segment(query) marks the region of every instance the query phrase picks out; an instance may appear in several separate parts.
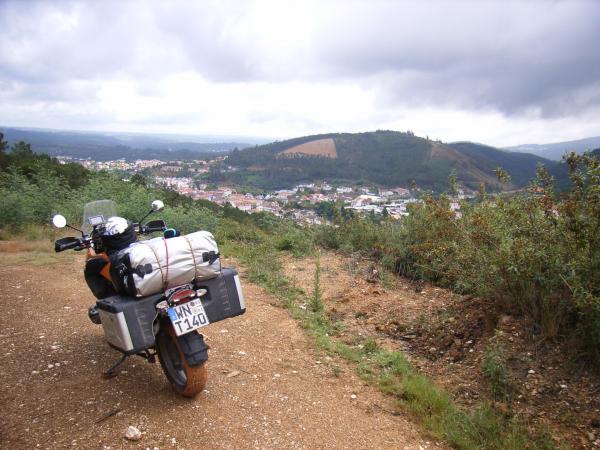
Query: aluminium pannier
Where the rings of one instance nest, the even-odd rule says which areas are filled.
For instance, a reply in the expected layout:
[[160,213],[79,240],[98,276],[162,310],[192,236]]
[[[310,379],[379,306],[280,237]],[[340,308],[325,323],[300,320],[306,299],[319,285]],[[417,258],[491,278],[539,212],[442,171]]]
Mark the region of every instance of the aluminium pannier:
[[[96,304],[106,338],[110,345],[128,354],[135,354],[155,345],[154,324],[157,318],[156,304],[164,298],[161,292],[153,295],[141,298],[133,298],[128,295],[116,295],[98,300]],[[246,308],[238,274],[234,268],[223,268],[222,272],[216,277],[210,279],[197,281],[197,288],[207,290],[200,298],[209,323],[213,323],[246,313]]]
[[216,277],[221,271],[218,247],[212,234],[207,231],[200,231],[186,235],[167,239],[161,237],[145,241],[138,241],[127,248],[111,255],[111,275],[119,292],[136,297],[148,296],[170,288],[194,281],[206,280]]

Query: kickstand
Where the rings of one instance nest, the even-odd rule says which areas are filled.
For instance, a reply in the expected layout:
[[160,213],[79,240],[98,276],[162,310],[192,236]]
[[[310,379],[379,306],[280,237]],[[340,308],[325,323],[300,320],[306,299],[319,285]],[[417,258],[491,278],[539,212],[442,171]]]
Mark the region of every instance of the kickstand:
[[123,354],[116,364],[105,370],[102,375],[104,379],[112,378],[116,376],[117,375],[116,368],[123,363],[128,356],[127,354]]

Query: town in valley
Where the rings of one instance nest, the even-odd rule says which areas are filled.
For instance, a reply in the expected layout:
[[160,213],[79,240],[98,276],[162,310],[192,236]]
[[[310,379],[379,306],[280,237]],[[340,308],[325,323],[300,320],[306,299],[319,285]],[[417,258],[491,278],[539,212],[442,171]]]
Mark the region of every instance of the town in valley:
[[[316,206],[322,203],[334,203],[342,205],[344,210],[360,215],[368,214],[399,219],[409,214],[407,208],[410,203],[418,202],[418,188],[411,191],[408,187],[380,188],[374,186],[348,185],[329,183],[325,181],[299,184],[290,188],[271,191],[259,191],[236,186],[215,184],[207,181],[207,175],[213,166],[219,165],[224,170],[236,170],[226,165],[226,156],[218,156],[213,159],[182,161],[165,161],[154,159],[99,161],[61,156],[57,158],[61,163],[78,163],[91,170],[102,170],[121,173],[125,180],[136,174],[144,176],[148,181],[168,188],[197,200],[207,200],[223,206],[227,204],[247,213],[267,212],[277,216],[291,218],[297,223],[305,225],[319,225],[328,221]],[[461,209],[458,200],[472,195],[460,190],[457,197],[450,205],[453,210]]]

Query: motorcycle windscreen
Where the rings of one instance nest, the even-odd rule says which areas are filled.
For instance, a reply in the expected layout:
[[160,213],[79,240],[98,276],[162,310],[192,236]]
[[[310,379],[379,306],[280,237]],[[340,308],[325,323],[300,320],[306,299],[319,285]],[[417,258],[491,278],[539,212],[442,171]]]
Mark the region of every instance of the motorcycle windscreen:
[[87,203],[84,207],[82,224],[81,229],[87,234],[91,231],[94,224],[104,223],[109,218],[117,215],[116,204],[111,200],[99,200]]

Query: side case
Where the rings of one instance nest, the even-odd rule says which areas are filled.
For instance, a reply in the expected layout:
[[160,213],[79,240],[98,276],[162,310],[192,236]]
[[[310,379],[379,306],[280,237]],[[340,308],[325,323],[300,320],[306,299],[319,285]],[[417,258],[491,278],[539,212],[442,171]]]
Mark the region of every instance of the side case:
[[127,354],[135,354],[155,345],[155,338],[153,330],[153,323],[157,315],[156,305],[163,297],[162,293],[139,299],[126,296],[117,295],[98,300],[97,307],[106,339],[111,346]]
[[242,290],[238,274],[236,270],[232,268],[223,268],[221,274],[215,278],[196,282],[197,289],[206,289],[207,293],[200,298],[210,323],[217,322],[228,318],[237,316],[245,313],[246,309]]
[[[106,339],[111,346],[127,354],[135,354],[155,345],[155,340],[153,324],[157,316],[156,304],[164,298],[164,294],[161,293],[141,298],[118,295],[98,300],[97,306]],[[216,278],[196,282],[196,289],[206,289],[207,293],[200,297],[210,324],[216,322],[243,314],[246,310],[244,299],[237,271],[232,268],[224,268]]]

